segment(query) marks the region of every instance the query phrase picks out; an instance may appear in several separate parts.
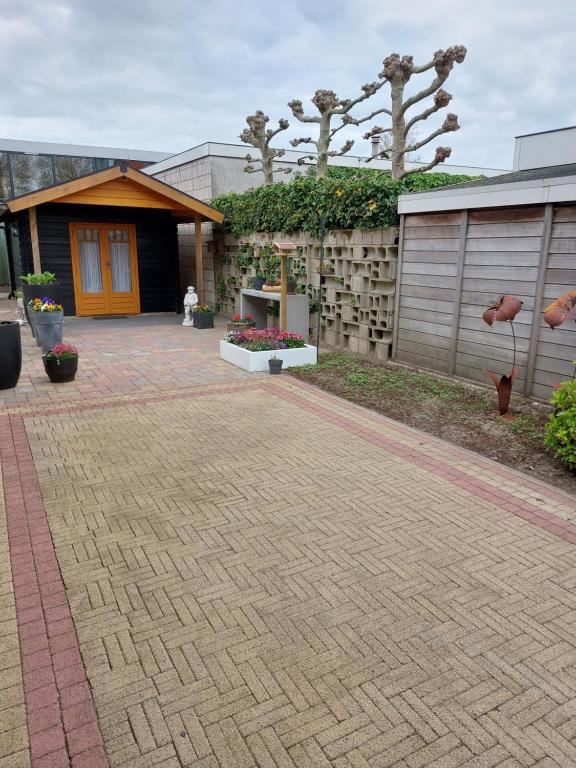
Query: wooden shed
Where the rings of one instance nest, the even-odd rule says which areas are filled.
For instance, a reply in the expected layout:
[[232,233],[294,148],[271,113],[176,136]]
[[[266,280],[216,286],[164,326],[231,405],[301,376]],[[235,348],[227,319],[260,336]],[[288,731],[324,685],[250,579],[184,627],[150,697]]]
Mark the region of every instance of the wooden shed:
[[514,294],[525,303],[515,323],[519,378],[514,389],[547,400],[555,384],[572,376],[576,352],[576,327],[573,322],[553,331],[542,320],[542,310],[560,295],[576,287],[576,163],[518,172],[423,193],[406,194],[398,200],[401,219],[399,258],[392,356],[399,361],[486,383],[486,368],[501,373],[510,371],[513,345],[509,323],[497,323],[490,327],[482,321],[483,310],[502,294]]
[[[222,222],[223,214],[195,198],[125,164],[120,165],[8,200],[2,218],[17,225],[19,246],[10,255],[14,275],[50,271],[56,274],[61,286],[62,300],[66,313],[91,316],[176,311],[184,289],[178,285],[178,252],[177,227],[179,223],[195,222],[196,243],[201,245],[201,222],[206,221]],[[197,292],[202,300],[202,247],[196,247]]]

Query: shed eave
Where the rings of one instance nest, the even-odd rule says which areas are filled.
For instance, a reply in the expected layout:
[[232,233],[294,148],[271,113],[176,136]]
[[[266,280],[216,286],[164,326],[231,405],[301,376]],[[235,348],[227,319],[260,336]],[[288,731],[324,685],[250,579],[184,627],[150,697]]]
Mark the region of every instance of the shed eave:
[[576,202],[576,176],[544,179],[537,182],[531,181],[497,185],[469,187],[469,189],[455,188],[403,195],[398,198],[398,213],[403,214],[496,207],[506,207],[537,204],[545,204],[549,202]]

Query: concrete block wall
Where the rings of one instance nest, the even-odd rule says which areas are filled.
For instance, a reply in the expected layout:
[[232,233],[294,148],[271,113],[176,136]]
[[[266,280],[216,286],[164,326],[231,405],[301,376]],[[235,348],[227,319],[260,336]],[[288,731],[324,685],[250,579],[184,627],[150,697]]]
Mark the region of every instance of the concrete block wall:
[[[200,160],[181,165],[155,174],[156,178],[176,188],[205,202],[209,202],[214,195],[213,186],[212,161],[209,156]],[[183,297],[188,285],[197,285],[195,262],[195,233],[193,224],[182,224],[178,226],[179,244],[179,273],[180,291]],[[202,225],[204,272],[204,301],[209,304],[214,304],[216,300],[215,292],[214,271],[211,252],[208,247],[208,243],[212,238],[212,226],[209,222]]]
[[[384,361],[388,359],[392,341],[398,234],[396,227],[387,229],[332,231],[325,236],[323,270],[324,280],[321,301],[321,340],[325,345]],[[320,241],[308,233],[276,234],[254,234],[241,239],[228,236],[212,240],[208,249],[213,259],[217,300],[222,314],[229,316],[239,311],[241,290],[258,271],[262,246],[271,246],[274,241],[294,242],[298,250],[296,261],[301,273],[298,277],[299,289],[308,293],[312,302],[317,302],[320,296]],[[238,265],[236,256],[241,246],[247,244],[254,252],[249,265]],[[310,316],[311,339],[316,336],[316,316]]]

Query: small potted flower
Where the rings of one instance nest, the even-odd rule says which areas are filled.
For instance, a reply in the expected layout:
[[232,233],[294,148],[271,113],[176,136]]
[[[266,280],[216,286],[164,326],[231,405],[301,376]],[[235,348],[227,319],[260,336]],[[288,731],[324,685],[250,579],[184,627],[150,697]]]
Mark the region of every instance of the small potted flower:
[[36,333],[37,343],[41,347],[44,354],[48,352],[55,346],[62,343],[63,308],[61,304],[56,303],[51,297],[37,297],[28,302],[28,308],[34,319]]
[[243,316],[239,314],[235,314],[227,324],[227,331],[240,330],[245,330],[248,328],[255,327],[255,322],[252,315],[250,314]]
[[262,273],[258,272],[255,277],[251,278],[250,283],[250,287],[256,290],[261,290],[264,285],[266,281],[266,277]]
[[277,358],[276,353],[274,353],[271,358],[270,357],[268,361],[269,367],[269,373],[272,375],[277,375],[281,374],[283,362],[282,358]]
[[214,313],[209,305],[201,304],[197,304],[192,314],[194,327],[198,329],[203,329],[214,328]]
[[78,363],[78,352],[77,348],[69,344],[61,343],[50,349],[43,357],[44,368],[49,378],[52,383],[59,383],[70,382],[74,380],[77,371]]

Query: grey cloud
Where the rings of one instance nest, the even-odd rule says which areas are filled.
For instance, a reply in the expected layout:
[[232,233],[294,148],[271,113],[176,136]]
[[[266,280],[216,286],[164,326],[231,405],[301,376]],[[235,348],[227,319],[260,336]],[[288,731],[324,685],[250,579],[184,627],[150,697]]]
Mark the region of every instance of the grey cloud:
[[[274,120],[291,116],[286,104],[292,98],[301,98],[307,109],[315,88],[332,88],[342,97],[356,96],[362,83],[375,79],[385,55],[393,51],[413,54],[418,61],[426,61],[435,49],[462,42],[470,49],[466,62],[455,69],[447,88],[455,96],[450,108],[459,114],[462,129],[449,137],[453,163],[508,167],[512,161],[513,135],[571,124],[575,118],[574,9],[570,0],[550,0],[545,4],[515,0],[485,0],[480,4],[451,0],[413,0],[405,5],[377,0],[296,0],[274,3],[255,0],[241,4],[228,0],[210,4],[180,0],[151,1],[121,0],[22,0],[17,4],[0,0],[0,72],[3,84],[0,136],[180,151],[204,141],[237,142],[246,115],[260,107]],[[340,137],[357,139],[354,151],[369,152],[361,130],[345,130]],[[303,133],[293,118],[290,130],[282,135],[282,144]],[[369,105],[385,105],[383,90]]]

